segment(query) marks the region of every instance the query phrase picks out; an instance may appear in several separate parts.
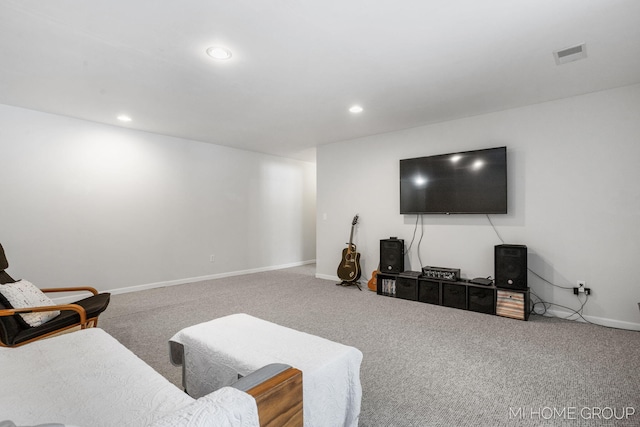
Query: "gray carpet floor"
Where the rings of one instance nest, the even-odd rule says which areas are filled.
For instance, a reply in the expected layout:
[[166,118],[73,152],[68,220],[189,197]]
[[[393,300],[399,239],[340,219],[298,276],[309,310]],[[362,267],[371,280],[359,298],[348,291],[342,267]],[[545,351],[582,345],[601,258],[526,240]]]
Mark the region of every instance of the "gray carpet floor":
[[363,396],[359,426],[640,426],[640,333],[533,315],[527,322],[377,295],[365,288],[335,286],[334,282],[314,278],[315,265],[227,278],[112,296],[111,307],[100,317],[100,326],[176,385],[180,385],[181,370],[169,363],[167,341],[179,329],[233,313],[244,313],[358,348],[364,356],[361,368]]

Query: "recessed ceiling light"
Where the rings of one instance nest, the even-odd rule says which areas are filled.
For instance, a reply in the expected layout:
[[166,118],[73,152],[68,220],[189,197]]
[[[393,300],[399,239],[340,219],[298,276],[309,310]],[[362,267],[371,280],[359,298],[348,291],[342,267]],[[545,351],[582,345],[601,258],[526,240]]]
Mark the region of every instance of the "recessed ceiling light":
[[355,105],[351,107],[350,106],[349,111],[352,113],[360,113],[364,110],[363,109],[362,107],[358,105]]
[[230,50],[223,47],[215,46],[213,47],[209,47],[206,51],[207,54],[211,57],[217,60],[227,60],[231,58],[232,54]]
[[132,120],[132,118],[126,115],[120,115],[116,118],[119,120],[123,122],[131,122]]

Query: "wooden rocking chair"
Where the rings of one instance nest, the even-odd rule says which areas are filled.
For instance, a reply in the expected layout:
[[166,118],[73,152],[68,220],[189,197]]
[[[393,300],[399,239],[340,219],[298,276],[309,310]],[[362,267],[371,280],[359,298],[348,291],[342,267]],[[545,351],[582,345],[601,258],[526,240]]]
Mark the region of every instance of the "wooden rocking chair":
[[[92,293],[93,295],[70,304],[39,307],[13,308],[7,299],[0,292],[0,346],[9,347],[15,347],[53,335],[65,330],[77,327],[84,328],[97,326],[98,317],[108,306],[110,299],[110,293],[100,293],[92,287],[67,287],[63,288],[55,288],[41,289],[43,293],[54,292],[65,292],[84,291]],[[30,327],[18,313],[30,313],[51,311],[59,310],[61,314],[37,327]],[[5,284],[17,282],[6,271],[8,264],[2,245],[0,243],[0,287]]]

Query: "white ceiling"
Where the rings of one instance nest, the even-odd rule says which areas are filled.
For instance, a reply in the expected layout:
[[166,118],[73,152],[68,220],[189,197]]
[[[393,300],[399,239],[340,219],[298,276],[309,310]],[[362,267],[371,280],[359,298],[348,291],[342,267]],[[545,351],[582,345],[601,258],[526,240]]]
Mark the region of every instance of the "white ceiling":
[[[317,145],[592,92],[640,82],[640,0],[122,0],[0,0],[0,103],[99,122],[304,160],[313,161]],[[586,42],[588,58],[557,67],[552,51]],[[230,47],[234,56],[230,61],[216,62],[204,54],[207,47],[220,44]],[[347,109],[356,102],[366,109],[359,115],[350,114]],[[124,125],[115,118],[125,112],[134,120]]]

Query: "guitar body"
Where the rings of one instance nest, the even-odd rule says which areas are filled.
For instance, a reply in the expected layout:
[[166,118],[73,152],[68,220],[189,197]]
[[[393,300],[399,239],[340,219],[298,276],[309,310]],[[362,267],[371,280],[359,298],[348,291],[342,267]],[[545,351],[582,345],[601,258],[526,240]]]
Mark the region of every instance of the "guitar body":
[[378,270],[374,270],[372,273],[371,279],[368,282],[368,288],[372,291],[377,292],[377,278]]
[[355,215],[352,222],[350,237],[347,246],[342,252],[342,258],[337,270],[337,276],[344,282],[357,282],[361,276],[360,261],[360,254],[356,251],[356,246],[353,242],[353,235],[355,226],[358,220],[358,215]]
[[337,270],[337,275],[341,280],[350,282],[359,280],[361,276],[360,259],[360,253],[356,252],[356,247],[353,243],[350,248],[343,249],[342,254],[342,259]]

